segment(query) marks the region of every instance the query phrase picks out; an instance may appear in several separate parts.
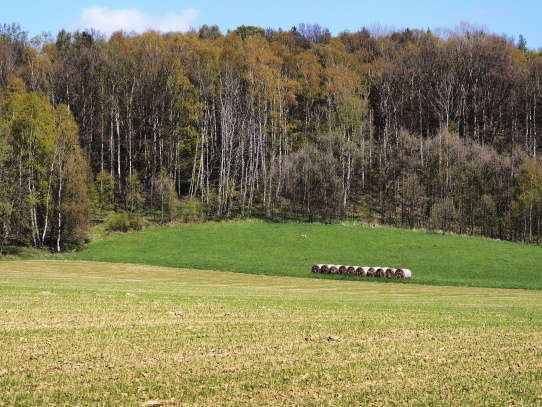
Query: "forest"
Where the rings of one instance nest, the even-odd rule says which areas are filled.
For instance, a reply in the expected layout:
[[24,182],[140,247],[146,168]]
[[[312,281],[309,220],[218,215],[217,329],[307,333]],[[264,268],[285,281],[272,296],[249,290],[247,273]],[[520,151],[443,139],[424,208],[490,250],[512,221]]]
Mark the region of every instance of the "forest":
[[330,222],[352,220],[366,224],[425,229],[539,244],[542,215],[542,162],[539,156],[542,125],[542,51],[529,49],[523,36],[518,41],[466,24],[437,35],[429,30],[406,29],[395,31],[361,29],[332,36],[324,26],[302,23],[288,30],[243,26],[223,34],[218,27],[205,25],[185,33],[149,31],[141,34],[118,31],[109,36],[93,30],[47,34],[32,38],[16,23],[0,25],[0,248],[9,245],[45,246],[58,253],[86,242],[91,225],[105,221],[122,229],[139,228],[143,218],[157,223],[254,218],[276,221]]

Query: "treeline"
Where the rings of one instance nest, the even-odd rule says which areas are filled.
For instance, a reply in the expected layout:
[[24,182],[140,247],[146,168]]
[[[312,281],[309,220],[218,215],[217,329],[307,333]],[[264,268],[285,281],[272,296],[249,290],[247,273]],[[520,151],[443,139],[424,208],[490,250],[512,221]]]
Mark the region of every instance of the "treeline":
[[[365,29],[333,35],[318,25],[304,25],[286,31],[244,26],[223,35],[216,26],[204,26],[189,33],[115,33],[108,38],[95,31],[59,32],[56,38],[43,37],[30,40],[17,24],[0,28],[1,143],[0,148],[0,211],[2,244],[16,241],[40,245],[60,244],[80,240],[91,216],[98,221],[113,211],[147,215],[162,222],[178,219],[187,221],[246,217],[327,222],[342,219],[418,228],[424,228],[538,243],[542,216],[542,164],[540,158],[542,52],[529,50],[523,37],[517,42],[465,25],[443,36],[420,30],[375,33]],[[69,144],[70,158],[57,151]],[[52,124],[41,130],[45,113]],[[70,131],[60,128],[67,120]]]

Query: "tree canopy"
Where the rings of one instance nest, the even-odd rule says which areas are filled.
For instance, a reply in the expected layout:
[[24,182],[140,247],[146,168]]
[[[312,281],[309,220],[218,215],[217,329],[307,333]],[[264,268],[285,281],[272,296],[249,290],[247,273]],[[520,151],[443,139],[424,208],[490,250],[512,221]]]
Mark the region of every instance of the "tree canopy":
[[[161,221],[180,219],[220,219],[232,217],[259,217],[277,220],[331,221],[346,219],[401,226],[427,228],[538,243],[542,208],[539,189],[542,53],[529,50],[523,36],[518,43],[467,25],[440,38],[429,31],[410,29],[376,34],[367,29],[332,36],[326,28],[304,23],[287,31],[244,26],[224,34],[214,25],[186,33],[115,33],[108,38],[94,31],[68,33],[64,30],[36,48],[16,23],[0,30],[0,185],[11,184],[0,193],[2,243],[17,241],[59,247],[63,235],[67,241],[79,241],[88,225],[80,223],[91,210],[97,222],[113,210],[145,214]],[[77,214],[71,209],[88,207]]]

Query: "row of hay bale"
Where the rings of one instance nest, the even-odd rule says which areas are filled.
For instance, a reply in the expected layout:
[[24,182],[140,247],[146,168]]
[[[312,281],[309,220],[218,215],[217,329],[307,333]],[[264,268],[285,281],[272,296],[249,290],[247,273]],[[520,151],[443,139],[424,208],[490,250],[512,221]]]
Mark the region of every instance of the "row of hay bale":
[[312,266],[311,270],[313,273],[345,275],[350,276],[363,276],[387,278],[398,278],[402,279],[407,278],[411,278],[412,274],[411,270],[403,268],[375,267],[351,266],[327,264],[317,264]]

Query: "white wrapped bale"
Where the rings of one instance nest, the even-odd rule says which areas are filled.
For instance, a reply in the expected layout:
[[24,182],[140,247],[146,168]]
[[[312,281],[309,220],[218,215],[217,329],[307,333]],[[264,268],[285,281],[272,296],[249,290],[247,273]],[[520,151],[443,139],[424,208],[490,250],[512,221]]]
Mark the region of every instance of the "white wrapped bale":
[[385,277],[388,278],[392,278],[396,275],[395,274],[396,269],[389,268],[385,268]]
[[396,278],[403,279],[412,277],[412,273],[411,270],[402,268],[398,269],[397,269],[394,274]]
[[381,278],[385,277],[385,268],[381,267],[376,267],[375,270],[375,277],[377,277]]
[[339,270],[339,266],[335,265],[328,265],[328,273],[331,274],[338,274]]
[[356,266],[347,266],[346,271],[346,275],[351,276],[355,276],[356,274]]
[[337,266],[338,268],[338,274],[345,275],[346,275],[347,266],[343,265],[339,265]]
[[367,267],[355,266],[355,270],[356,274],[354,275],[361,276],[365,276]]
[[361,274],[359,275],[366,276],[367,276],[369,271],[371,268],[372,267],[364,266],[362,267],[361,268]]

